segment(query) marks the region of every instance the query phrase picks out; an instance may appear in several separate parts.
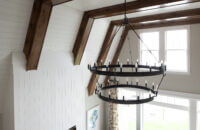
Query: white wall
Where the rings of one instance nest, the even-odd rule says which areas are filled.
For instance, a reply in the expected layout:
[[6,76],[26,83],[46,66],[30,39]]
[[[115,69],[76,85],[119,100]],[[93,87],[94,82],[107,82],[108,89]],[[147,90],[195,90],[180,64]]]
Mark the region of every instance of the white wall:
[[37,130],[65,130],[77,124],[77,129],[84,130],[85,128],[85,115],[86,111],[85,106],[85,95],[84,78],[83,71],[80,66],[75,67],[72,62],[68,62],[68,55],[62,53],[44,52],[40,64],[40,70],[27,72],[25,69],[25,59],[22,53],[18,54],[13,54],[13,63],[14,85],[14,94],[15,116],[15,130],[24,130],[28,129]]
[[[200,63],[199,53],[200,43],[199,45],[200,37],[199,38],[200,30],[200,24],[192,24],[194,25],[190,25],[190,74],[182,74],[172,73],[168,73],[161,87],[161,89],[166,90],[181,92],[197,94],[200,94],[200,79],[199,81],[200,71],[199,67]],[[130,48],[135,48],[131,51],[133,51],[134,57],[138,57],[139,52],[138,51],[138,42],[136,37],[132,35],[131,41],[132,47]],[[123,59],[130,58],[129,54],[127,51],[129,47],[128,44],[127,39],[123,48],[122,52],[120,55],[120,59]],[[133,33],[130,33],[129,31],[129,35]]]
[[[30,17],[33,3],[34,0],[0,0],[0,37],[1,41],[0,56],[0,113],[3,113],[4,121],[4,130],[13,130],[14,124],[12,119],[15,118],[15,130],[46,130],[44,129],[53,130],[64,130],[76,124],[78,129],[82,130],[86,129],[86,111],[99,104],[101,108],[101,129],[104,129],[104,103],[95,96],[87,97],[87,87],[91,74],[87,69],[87,64],[96,61],[103,41],[106,33],[109,22],[103,19],[95,20],[94,26],[91,32],[82,61],[80,66],[73,66],[73,59],[72,50],[82,17],[83,12],[66,6],[67,4],[54,7],[50,20],[40,61],[39,66],[37,71],[25,72],[25,60],[22,52]],[[16,52],[12,54],[13,73],[8,70],[12,69],[10,56],[11,52]],[[14,84],[10,86],[13,80]],[[14,86],[14,90],[13,92],[12,86]],[[16,99],[13,101],[13,97]],[[15,113],[11,113],[14,111],[15,109]],[[1,95],[5,94],[4,97]]]
[[[14,91],[13,76],[13,65],[11,64],[10,66],[9,75],[8,86],[5,87],[3,93],[3,115],[2,113],[3,121],[3,128],[1,129],[6,130],[14,130]],[[10,57],[10,61],[11,63],[11,58]]]
[[8,86],[10,65],[11,61],[10,59],[10,55],[12,51],[22,51],[25,38],[28,24],[29,22],[29,15],[30,17],[33,1],[34,0],[0,0],[0,47],[0,96],[0,113],[4,112],[3,111],[3,97],[5,88]]

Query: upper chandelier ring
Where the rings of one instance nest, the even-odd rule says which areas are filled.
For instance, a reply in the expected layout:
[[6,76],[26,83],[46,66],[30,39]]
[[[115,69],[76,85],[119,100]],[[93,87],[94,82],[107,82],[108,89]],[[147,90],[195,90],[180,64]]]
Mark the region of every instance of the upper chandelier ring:
[[[93,67],[89,65],[88,64],[88,68],[92,73],[100,75],[112,76],[127,77],[135,77],[148,76],[165,75],[166,69],[166,65],[161,64],[160,66],[152,66],[146,65],[134,64],[136,65],[130,64],[126,64],[122,65],[118,64],[114,65],[97,65],[95,63]],[[125,69],[132,69],[132,71],[126,72]]]

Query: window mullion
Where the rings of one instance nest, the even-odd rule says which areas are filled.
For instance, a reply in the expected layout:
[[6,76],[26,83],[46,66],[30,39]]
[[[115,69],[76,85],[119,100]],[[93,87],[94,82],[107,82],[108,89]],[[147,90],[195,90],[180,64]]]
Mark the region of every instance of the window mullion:
[[189,130],[197,130],[197,101],[192,99],[190,101],[190,109],[189,114],[190,120],[189,118],[190,122],[190,126],[189,124],[190,127]]
[[136,120],[137,118],[136,123],[136,128],[137,126],[136,130],[143,130],[143,106],[141,105],[137,105],[136,108]]

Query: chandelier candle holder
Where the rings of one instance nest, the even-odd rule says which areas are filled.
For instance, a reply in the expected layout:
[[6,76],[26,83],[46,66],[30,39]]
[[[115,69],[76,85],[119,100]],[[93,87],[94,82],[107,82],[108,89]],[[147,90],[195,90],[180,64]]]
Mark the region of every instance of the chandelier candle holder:
[[[111,65],[109,62],[109,65],[97,65],[97,63],[94,63],[94,66],[88,65],[88,68],[92,73],[100,75],[111,76],[129,77],[134,77],[132,76],[138,77],[149,76],[153,76],[158,75],[165,74],[166,70],[166,67],[162,62],[160,66],[154,66],[144,65],[140,65],[138,62],[134,64],[128,64],[130,63],[124,64],[119,64]],[[126,69],[130,69],[134,71],[129,72],[125,71],[122,71]],[[119,70],[121,71],[116,71]]]
[[[129,43],[130,54],[131,60],[127,59],[127,63],[124,64],[119,62],[119,59],[116,64],[111,64],[111,62],[110,62],[106,65],[103,64],[102,61],[99,63],[94,63],[94,65],[88,65],[88,69],[94,74],[99,75],[114,77],[114,79],[110,79],[107,84],[101,84],[97,83],[95,91],[95,94],[101,99],[107,102],[118,104],[140,104],[149,102],[154,100],[154,99],[158,94],[159,89],[163,80],[166,75],[166,64],[165,66],[162,60],[158,66],[156,63],[152,66],[147,63],[145,64],[147,65],[140,64],[138,59],[134,64],[132,57],[132,54],[130,45],[130,41]],[[130,83],[127,79],[126,83],[120,83],[119,80],[116,80],[116,77],[143,77],[160,76],[158,75],[163,76],[157,86],[153,82],[152,85],[148,85],[148,83],[146,79],[144,85],[141,85],[137,79],[135,83],[134,84],[132,80]],[[110,91],[113,90],[117,90],[119,89],[134,90],[136,89],[143,92],[147,93],[146,95],[142,94],[143,95],[140,94],[131,98],[125,95],[121,97],[115,96],[116,97],[111,96]],[[129,20],[126,14],[127,10],[126,4],[126,0],[125,1],[124,7],[125,9],[124,19],[119,28],[118,30],[121,28],[121,27],[128,28],[133,31],[142,44],[144,44],[148,51],[155,59],[158,62],[157,58],[153,55],[152,51],[148,49],[148,47],[134,29],[132,25],[129,22]],[[116,37],[117,32],[119,32],[117,31],[115,35]],[[105,92],[108,91],[108,93]]]

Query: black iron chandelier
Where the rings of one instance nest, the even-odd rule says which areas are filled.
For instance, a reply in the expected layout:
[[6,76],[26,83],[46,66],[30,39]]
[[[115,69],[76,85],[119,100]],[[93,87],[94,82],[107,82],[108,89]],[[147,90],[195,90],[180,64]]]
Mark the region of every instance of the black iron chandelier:
[[[138,60],[134,64],[132,60],[132,58],[130,62],[128,59],[126,64],[119,63],[119,61],[115,64],[111,64],[110,61],[108,65],[104,65],[101,63],[94,63],[94,66],[88,65],[88,69],[94,74],[99,75],[114,77],[114,79],[110,80],[106,84],[102,83],[102,84],[97,83],[96,89],[95,90],[95,94],[97,94],[99,98],[107,102],[119,104],[140,104],[149,102],[154,100],[154,98],[158,95],[158,91],[164,78],[166,75],[166,65],[162,64],[164,63],[162,62],[158,65],[151,66],[146,64],[147,65],[144,65],[140,64]],[[144,85],[139,84],[138,80],[135,83],[127,81],[126,83],[121,83],[115,78],[118,77],[145,77],[154,76],[158,76],[160,75],[162,76],[160,81],[159,81],[158,85],[155,85],[154,83],[150,86],[149,87],[146,81],[145,81]],[[145,96],[142,96],[138,95],[133,98],[127,98],[126,95],[122,96],[121,98],[116,95],[115,97],[111,96],[110,92],[109,90],[113,90],[111,89],[128,89],[128,90],[132,89],[136,89],[144,92],[147,93]],[[130,23],[128,17],[127,18],[127,13],[126,0],[125,0],[124,9],[125,7],[124,19],[118,30],[122,27],[126,28],[127,27],[135,33],[137,37],[141,42],[141,43],[145,44],[141,38]],[[146,45],[149,53],[156,58],[153,54],[148,48]],[[116,35],[118,31],[117,31],[115,35]]]

